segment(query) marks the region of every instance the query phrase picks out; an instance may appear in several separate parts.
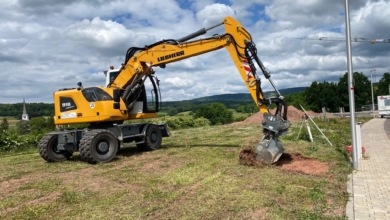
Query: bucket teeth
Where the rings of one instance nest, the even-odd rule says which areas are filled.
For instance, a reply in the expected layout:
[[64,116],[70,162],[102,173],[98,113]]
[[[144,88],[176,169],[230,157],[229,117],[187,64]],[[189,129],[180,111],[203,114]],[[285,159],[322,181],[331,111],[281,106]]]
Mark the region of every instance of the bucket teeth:
[[281,142],[277,139],[275,138],[271,138],[273,139],[265,139],[258,143],[256,147],[256,151],[257,155],[256,160],[260,162],[265,162],[269,164],[272,164],[278,161],[284,151],[284,149]]

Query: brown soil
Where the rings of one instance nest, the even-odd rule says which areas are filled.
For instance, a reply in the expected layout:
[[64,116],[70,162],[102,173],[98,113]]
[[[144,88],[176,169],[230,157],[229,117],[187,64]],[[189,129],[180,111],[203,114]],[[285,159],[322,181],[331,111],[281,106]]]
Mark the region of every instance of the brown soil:
[[241,165],[253,166],[257,167],[261,167],[268,164],[256,160],[257,153],[251,148],[246,148],[242,150],[241,151],[239,155],[239,161]]
[[[287,119],[291,121],[296,121],[301,120],[301,119],[304,114],[304,112],[298,109],[293,106],[288,106],[287,115]],[[248,124],[261,124],[261,123],[263,119],[263,114],[260,112],[257,113],[249,117],[243,121],[233,123],[233,125]],[[309,116],[317,116],[318,114],[312,111],[305,111],[307,112]],[[274,114],[276,110],[277,109],[271,109],[269,113]]]
[[[315,159],[306,157],[299,153],[284,153],[281,157],[275,164],[278,167],[283,170],[287,171],[300,173],[312,175],[319,175],[317,176],[324,175],[329,169],[329,164],[325,163],[326,162],[321,162]],[[251,148],[246,148],[248,149],[243,149],[240,153],[239,158],[240,164],[249,166],[260,167],[264,165],[263,163],[256,160],[257,153]]]

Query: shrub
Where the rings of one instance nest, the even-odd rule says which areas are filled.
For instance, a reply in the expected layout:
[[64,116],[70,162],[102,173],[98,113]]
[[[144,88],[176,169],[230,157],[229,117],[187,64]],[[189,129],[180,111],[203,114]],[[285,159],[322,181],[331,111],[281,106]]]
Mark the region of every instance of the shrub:
[[[196,118],[184,119],[177,117],[164,117],[162,118],[158,118],[150,120],[148,122],[157,124],[162,123],[167,123],[170,130],[171,129],[179,129],[193,127],[197,127],[208,126],[211,124],[209,120],[204,118]],[[123,122],[126,124],[145,122],[147,121],[145,120],[130,120]]]
[[10,129],[8,130],[3,130],[0,134],[0,152],[4,152],[19,151],[27,149],[31,147],[35,147],[43,136],[43,134],[37,134],[19,135],[17,131],[14,129]]
[[4,117],[2,122],[0,126],[0,129],[5,130],[7,130],[9,128],[9,124],[7,119]]
[[202,105],[196,112],[194,118],[198,118],[202,117],[208,119],[211,123],[212,125],[223,124],[227,124],[233,122],[233,115],[232,111],[228,110],[224,104],[220,103],[213,103],[210,105]]

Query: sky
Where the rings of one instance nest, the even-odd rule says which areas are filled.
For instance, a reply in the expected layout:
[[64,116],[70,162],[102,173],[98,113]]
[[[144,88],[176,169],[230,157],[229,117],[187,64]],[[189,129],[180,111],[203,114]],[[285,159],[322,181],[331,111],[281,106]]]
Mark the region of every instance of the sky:
[[[259,57],[271,74],[271,78],[278,89],[310,86],[313,81],[322,81],[337,82],[347,70],[346,42],[322,41],[295,39],[299,37],[324,37],[345,38],[345,1],[341,0],[152,0],[17,0],[0,0],[0,93],[0,103],[20,103],[24,97],[27,103],[39,102],[53,103],[53,92],[59,89],[77,87],[77,82],[82,82],[84,87],[105,85],[104,71],[111,65],[117,67],[124,62],[127,49],[132,46],[141,47],[163,39],[178,39],[205,27],[209,27],[222,21],[225,16],[232,16],[242,24],[251,34],[257,47]],[[187,100],[212,95],[248,92],[233,62],[225,49],[169,64],[165,69],[155,68],[156,74],[160,81],[160,87],[163,101]],[[375,39],[390,39],[390,1],[386,0],[349,0],[351,31],[351,36]],[[353,71],[361,72],[370,78],[373,73],[373,81],[379,81],[384,72],[389,72],[390,43],[352,43]],[[263,78],[262,85],[264,91],[272,91],[272,86]],[[213,30],[211,34],[224,33],[224,27]]]

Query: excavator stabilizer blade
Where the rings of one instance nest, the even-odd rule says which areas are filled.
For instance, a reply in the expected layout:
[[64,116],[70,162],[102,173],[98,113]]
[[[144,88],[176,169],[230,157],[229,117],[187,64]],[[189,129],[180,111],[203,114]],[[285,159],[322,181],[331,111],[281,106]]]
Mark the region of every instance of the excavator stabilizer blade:
[[263,140],[257,144],[256,149],[256,151],[257,155],[256,160],[260,162],[265,162],[269,164],[272,164],[278,161],[281,156],[284,152],[284,149],[281,142],[278,139],[274,138],[273,139],[267,140],[268,139]]

